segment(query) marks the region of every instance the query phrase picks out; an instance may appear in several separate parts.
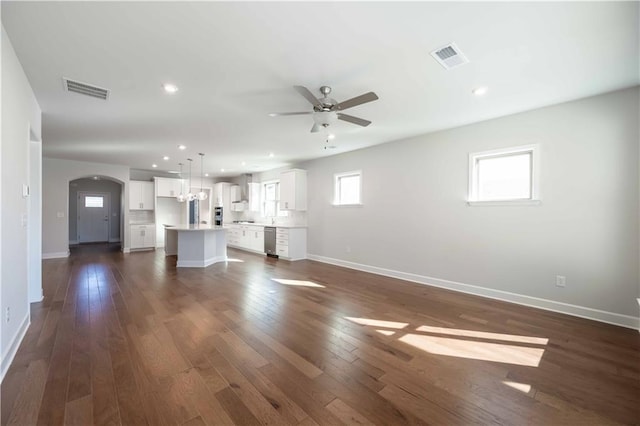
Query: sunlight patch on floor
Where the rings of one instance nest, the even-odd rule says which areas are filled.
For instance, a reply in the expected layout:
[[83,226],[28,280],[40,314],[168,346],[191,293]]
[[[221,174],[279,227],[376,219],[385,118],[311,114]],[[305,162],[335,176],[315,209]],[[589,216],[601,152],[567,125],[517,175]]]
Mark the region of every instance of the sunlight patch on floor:
[[531,391],[531,385],[527,384],[509,381],[503,381],[502,383],[512,388],[520,391],[527,394]]
[[[478,360],[527,366],[538,367],[549,339],[539,337],[507,334],[423,325],[418,327],[409,329],[409,323],[357,317],[343,317],[348,320],[359,325],[372,327],[378,333],[388,337],[397,335],[397,340],[421,350],[432,354]],[[523,391],[525,384],[517,388]]]
[[408,326],[408,323],[388,321],[365,318],[347,317],[343,317],[346,319],[357,324],[375,327],[389,328],[396,329],[400,329]]
[[478,338],[513,342],[534,344],[545,345],[549,342],[547,338],[542,338],[527,336],[514,335],[484,332],[469,330],[458,329],[427,326],[424,325],[417,328],[416,331],[449,335]]
[[233,262],[244,263],[244,260],[232,258],[228,258],[227,257],[226,262]]
[[315,283],[310,281],[303,280],[299,280],[283,279],[273,278],[272,280],[284,285],[293,286],[312,287],[321,288],[325,288],[325,286],[320,284]]
[[545,349],[486,342],[472,341],[455,338],[441,337],[416,334],[406,334],[397,340],[429,353],[440,355],[495,362],[535,367],[539,364]]

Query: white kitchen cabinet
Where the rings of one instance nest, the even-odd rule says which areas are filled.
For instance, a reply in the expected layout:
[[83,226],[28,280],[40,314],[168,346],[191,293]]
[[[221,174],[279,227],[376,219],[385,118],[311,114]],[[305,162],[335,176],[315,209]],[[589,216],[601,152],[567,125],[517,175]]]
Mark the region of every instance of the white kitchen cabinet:
[[234,184],[230,186],[230,201],[231,203],[240,201],[242,195],[240,186],[236,184]]
[[249,234],[250,246],[249,248],[260,253],[264,253],[264,227],[253,227],[253,229],[249,229]]
[[229,225],[227,232],[227,245],[230,246],[235,247],[239,247],[240,245],[240,239],[241,229],[240,225]]
[[264,228],[259,225],[234,224],[229,226],[227,234],[227,244],[230,246],[260,253],[264,253]]
[[214,185],[214,198],[213,202],[215,207],[222,207],[226,210],[230,210],[231,206],[230,190],[231,184],[227,182],[219,182]]
[[307,174],[306,170],[296,169],[284,171],[280,173],[280,210],[289,210],[306,211],[307,207]]
[[129,196],[129,206],[130,210],[154,210],[154,183],[145,181],[130,181]]
[[183,180],[179,179],[157,177],[155,178],[156,186],[156,197],[177,197],[181,193]]
[[276,254],[281,258],[288,260],[300,260],[306,258],[307,244],[307,232],[306,228],[286,228],[278,227],[276,230]]
[[155,224],[147,224],[143,225],[130,225],[130,248],[133,249],[154,248],[155,246],[156,237]]

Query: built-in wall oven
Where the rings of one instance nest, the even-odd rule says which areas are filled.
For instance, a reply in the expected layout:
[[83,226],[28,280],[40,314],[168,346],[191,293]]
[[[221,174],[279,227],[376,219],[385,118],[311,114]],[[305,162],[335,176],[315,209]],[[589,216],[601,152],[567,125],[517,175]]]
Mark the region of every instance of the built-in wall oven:
[[217,226],[222,226],[223,224],[223,207],[215,207],[214,210],[214,225]]

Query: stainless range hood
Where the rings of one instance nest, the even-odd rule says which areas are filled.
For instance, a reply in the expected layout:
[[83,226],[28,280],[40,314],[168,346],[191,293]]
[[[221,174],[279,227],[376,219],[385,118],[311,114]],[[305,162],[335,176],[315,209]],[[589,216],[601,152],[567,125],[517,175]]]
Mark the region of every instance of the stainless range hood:
[[[260,184],[256,182],[252,182],[253,177],[252,174],[244,174],[243,176],[244,182],[240,184],[240,189],[241,197],[240,201],[233,202],[236,206],[235,211],[241,211],[245,210],[252,211],[259,211],[260,188]],[[242,207],[238,206],[240,203]]]

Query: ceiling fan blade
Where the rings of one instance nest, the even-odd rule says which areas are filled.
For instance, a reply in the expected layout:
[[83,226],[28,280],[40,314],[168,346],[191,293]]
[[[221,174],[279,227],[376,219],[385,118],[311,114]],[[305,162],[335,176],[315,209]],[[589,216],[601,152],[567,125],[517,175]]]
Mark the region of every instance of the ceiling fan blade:
[[371,121],[370,121],[356,117],[350,115],[339,113],[338,112],[337,117],[338,119],[352,123],[358,125],[365,127],[371,124]]
[[312,128],[311,127],[311,132],[314,133],[319,132],[321,128],[322,127],[315,123],[314,124]]
[[350,108],[379,99],[377,95],[373,92],[369,92],[364,94],[350,99],[337,104],[335,107],[336,110],[344,110]]
[[313,106],[318,108],[322,108],[322,106],[320,102],[306,87],[302,86],[293,86],[295,90],[309,101]]
[[309,115],[313,113],[311,112],[285,112],[283,113],[269,113],[268,115],[272,117],[281,116],[303,115]]

